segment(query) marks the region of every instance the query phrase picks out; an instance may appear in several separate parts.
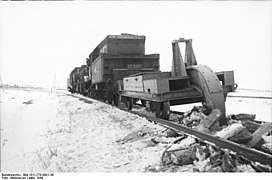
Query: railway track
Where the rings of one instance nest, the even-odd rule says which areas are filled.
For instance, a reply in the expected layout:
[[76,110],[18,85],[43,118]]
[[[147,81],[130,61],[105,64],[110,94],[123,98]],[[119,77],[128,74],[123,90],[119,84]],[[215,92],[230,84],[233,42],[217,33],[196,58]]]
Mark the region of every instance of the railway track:
[[238,154],[239,155],[244,157],[250,160],[258,162],[263,164],[272,166],[272,155],[256,150],[252,148],[249,148],[240,144],[234,143],[234,142],[222,139],[206,134],[176,123],[162,119],[152,117],[144,115],[145,114],[135,112],[131,112],[133,113],[157,123],[161,124],[165,127],[167,127],[173,130],[178,132],[181,131],[191,136],[194,136],[199,139],[203,141],[205,141],[212,145],[215,145],[219,147],[224,149],[228,149]]
[[[223,149],[227,149],[231,151],[237,155],[247,159],[247,161],[251,161],[260,163],[264,165],[268,165],[272,168],[272,155],[253,148],[248,147],[234,142],[222,139],[200,132],[188,127],[182,125],[175,122],[169,121],[162,119],[154,117],[152,117],[140,112],[132,111],[128,110],[121,106],[117,107],[118,108],[132,114],[139,115],[137,116],[143,117],[152,122],[158,123],[164,127],[168,128],[177,132],[182,132],[190,136],[192,136],[198,139],[203,142],[210,144],[210,145],[219,147]],[[68,94],[74,97],[81,98],[85,98],[88,100],[92,99],[91,98],[79,96],[72,94]],[[171,113],[178,114],[182,114],[181,112],[171,111]],[[108,105],[115,106],[104,102],[99,100],[96,100]]]

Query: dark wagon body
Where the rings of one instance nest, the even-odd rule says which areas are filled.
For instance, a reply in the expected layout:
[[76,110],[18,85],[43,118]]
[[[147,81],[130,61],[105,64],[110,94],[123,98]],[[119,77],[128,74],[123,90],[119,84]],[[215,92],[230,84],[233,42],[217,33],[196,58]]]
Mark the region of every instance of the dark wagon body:
[[93,51],[89,56],[86,63],[90,66],[91,76],[91,82],[92,84],[89,90],[91,97],[107,100],[110,102],[113,100],[117,100],[118,88],[118,82],[122,82],[123,78],[136,73],[145,72],[158,72],[160,67],[159,60],[159,54],[153,54],[145,55],[145,36],[141,36],[128,34],[122,34],[120,35],[110,35],[105,38]]
[[71,92],[75,92],[83,94],[87,94],[91,97],[111,101],[118,96],[118,88],[122,83],[123,78],[133,74],[139,73],[150,72],[160,72],[159,54],[145,54],[145,36],[134,35],[128,34],[122,34],[120,35],[109,35],[92,51],[87,59],[86,65],[84,65],[79,68],[73,70],[68,81],[68,89],[71,89]]
[[115,81],[121,80],[126,76],[140,72],[148,72],[159,71],[159,56],[158,54],[146,55],[116,55],[104,54],[100,54],[92,64],[91,68],[92,72],[92,82],[93,84],[106,82],[106,81],[110,80]]
[[110,80],[113,81],[121,80],[124,77],[130,75],[134,73],[143,72],[148,72],[159,71],[159,54],[145,55],[145,36],[141,36],[128,34],[122,34],[120,35],[108,35],[93,51],[89,56],[87,60],[87,64],[91,67],[92,84],[102,83]]

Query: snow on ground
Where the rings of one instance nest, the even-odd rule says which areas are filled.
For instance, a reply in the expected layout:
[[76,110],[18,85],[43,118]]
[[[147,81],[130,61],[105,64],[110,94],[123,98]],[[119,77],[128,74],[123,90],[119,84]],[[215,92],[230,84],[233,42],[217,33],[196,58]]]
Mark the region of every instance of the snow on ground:
[[238,88],[233,92],[229,93],[229,96],[240,96],[255,97],[270,97],[271,99],[272,95],[272,91],[270,90],[264,90],[252,89],[248,89]]
[[129,114],[114,107],[93,100],[89,100],[83,97],[77,98],[63,93],[37,92],[10,90],[5,89],[5,93],[1,91],[1,170],[15,172],[22,171],[26,172],[31,171],[76,172],[143,172],[146,166],[156,163],[159,163],[162,152],[165,148],[162,146],[155,146],[150,141],[150,137],[164,128],[149,122],[138,116]]
[[[160,158],[166,146],[160,143],[156,145],[149,140],[160,132],[164,130],[164,128],[149,122],[145,119],[120,110],[109,105],[77,95],[72,95],[64,91],[58,91],[52,92],[48,91],[24,89],[5,89],[5,92],[1,91],[0,101],[1,111],[1,171],[6,172],[31,172],[35,171],[60,172],[144,172],[148,166],[156,167],[160,162]],[[256,119],[271,121],[271,99],[261,99],[232,97],[228,97],[226,102],[227,114],[243,113],[256,114]],[[170,107],[183,111],[192,109],[192,105]],[[188,165],[179,171],[189,171],[193,168]]]
[[[272,100],[272,92],[270,91],[254,90],[241,89],[237,89],[235,92],[229,93],[226,102],[226,114],[236,114],[243,113],[252,114],[256,114],[256,120],[265,121],[272,121],[272,106],[271,108]],[[265,98],[257,98],[259,97],[267,97]],[[243,96],[247,98],[242,98]]]
[[31,163],[33,155],[40,148],[45,144],[44,139],[41,135],[41,133],[46,131],[46,121],[51,118],[53,118],[56,113],[56,100],[53,94],[46,93],[42,93],[37,91],[31,91],[25,90],[21,91],[15,90],[9,90],[5,89],[5,91],[1,93],[1,139],[1,171],[31,171]]
[[[242,89],[238,89],[234,92],[228,93],[228,97],[227,97],[225,105],[226,105],[226,115],[243,113],[252,114],[256,114],[256,120],[265,121],[272,121],[272,106],[271,108],[272,100],[272,92],[270,91],[254,90]],[[194,104],[183,105],[173,106],[172,105],[171,110],[179,111],[183,111],[184,112],[192,109],[194,105],[199,106],[201,106],[201,103],[192,103]],[[269,97],[267,98],[255,98],[257,97]]]
[[255,120],[264,121],[272,121],[272,106],[271,108],[272,99],[262,99],[248,98],[244,98],[228,97],[226,103],[226,113],[227,115],[232,114],[246,113],[249,114],[256,114],[256,116]]

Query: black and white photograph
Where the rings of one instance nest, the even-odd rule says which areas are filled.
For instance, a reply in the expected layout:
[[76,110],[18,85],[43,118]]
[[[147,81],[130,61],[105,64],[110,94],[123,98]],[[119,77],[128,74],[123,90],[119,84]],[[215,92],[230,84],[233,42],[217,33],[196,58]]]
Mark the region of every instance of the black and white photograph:
[[[68,178],[84,173],[83,178],[95,173],[103,173],[109,178],[116,173],[129,174],[149,174],[148,178],[173,179],[180,178],[183,173],[202,174],[241,173],[266,174],[272,171],[272,17],[272,1],[126,1],[0,1],[0,107],[1,129],[1,179],[57,179],[58,175]],[[174,178],[159,175],[176,173]]]

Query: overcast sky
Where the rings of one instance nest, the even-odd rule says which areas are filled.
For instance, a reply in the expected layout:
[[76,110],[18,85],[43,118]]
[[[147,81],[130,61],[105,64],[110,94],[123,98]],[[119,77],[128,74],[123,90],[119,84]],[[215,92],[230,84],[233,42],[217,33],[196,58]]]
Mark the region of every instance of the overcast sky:
[[170,72],[172,58],[171,41],[182,37],[193,39],[193,46],[198,63],[207,65],[215,71],[234,70],[236,82],[243,88],[266,89],[272,89],[271,81],[272,59],[272,2],[251,2],[247,1],[237,2],[148,2],[144,1],[126,2],[0,2],[0,70],[3,83],[29,84],[35,86],[51,86],[55,72],[58,86],[65,86],[70,71],[75,67],[86,63],[86,59],[91,51],[109,34],[115,35],[123,33],[146,35],[146,54],[160,53],[161,70]]

